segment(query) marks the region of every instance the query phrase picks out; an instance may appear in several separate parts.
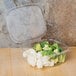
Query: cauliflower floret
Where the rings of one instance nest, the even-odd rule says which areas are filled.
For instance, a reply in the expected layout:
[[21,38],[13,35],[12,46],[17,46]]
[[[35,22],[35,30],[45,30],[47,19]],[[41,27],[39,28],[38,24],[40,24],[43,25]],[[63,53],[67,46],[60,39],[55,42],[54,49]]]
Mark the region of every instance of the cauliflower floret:
[[25,50],[23,53],[23,57],[27,57],[27,54]]
[[23,57],[26,57],[30,55],[36,56],[36,53],[34,49],[29,49],[23,52]]
[[35,58],[37,57],[32,56],[28,56],[27,60],[30,65],[35,66],[36,66],[37,59]]
[[36,55],[36,51],[33,49],[29,49],[28,52],[29,50],[29,55]]
[[23,57],[25,57],[26,58],[29,52],[30,51],[24,51],[23,53]]
[[37,61],[36,57],[37,59],[36,54],[36,53],[34,49],[30,49],[26,51],[23,53],[24,58],[25,57],[27,57],[27,60],[30,65],[35,66],[36,64],[36,59]]
[[50,66],[50,61],[46,61],[48,62],[45,62],[44,66]]
[[44,66],[49,66],[49,62],[50,64],[49,59],[51,58],[47,56],[43,56],[45,57],[42,57],[42,61]]
[[30,49],[26,51],[24,51],[23,56],[24,57],[26,57],[28,62],[31,66],[37,66],[37,68],[43,68],[43,66],[54,66],[54,61],[53,60],[49,61],[50,57],[48,56],[42,56],[41,52],[39,52],[37,53],[34,49]]
[[36,63],[37,67],[38,68],[43,68],[42,56],[41,52],[38,52],[37,55],[37,65]]
[[54,66],[54,61],[50,61],[49,67],[50,66]]
[[47,61],[51,58],[48,56],[43,56],[42,58],[43,62]]
[[38,59],[37,62],[37,68],[43,68],[43,64],[41,59]]
[[42,57],[42,56],[41,52],[38,52],[37,55],[37,59],[41,59]]

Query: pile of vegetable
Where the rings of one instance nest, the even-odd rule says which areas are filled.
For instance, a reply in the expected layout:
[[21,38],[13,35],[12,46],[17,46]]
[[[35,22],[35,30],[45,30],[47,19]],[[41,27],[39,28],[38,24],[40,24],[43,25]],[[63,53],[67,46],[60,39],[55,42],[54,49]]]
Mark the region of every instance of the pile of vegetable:
[[54,65],[59,63],[63,63],[65,60],[66,55],[65,54],[61,54],[62,51],[63,53],[63,49],[58,45],[60,44],[56,43],[51,44],[47,41],[41,41],[43,42],[36,43],[32,46],[34,47],[28,50],[23,53],[23,56],[27,58],[28,63],[33,66],[37,66],[39,68],[43,68],[45,66],[54,66]]

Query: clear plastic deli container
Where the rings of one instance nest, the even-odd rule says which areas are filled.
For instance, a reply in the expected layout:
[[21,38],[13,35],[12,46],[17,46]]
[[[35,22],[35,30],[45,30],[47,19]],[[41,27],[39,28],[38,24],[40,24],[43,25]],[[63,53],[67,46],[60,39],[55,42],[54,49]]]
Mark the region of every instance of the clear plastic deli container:
[[[17,6],[14,2],[14,0],[4,0],[5,2],[6,7],[7,9],[7,13],[5,18],[6,18],[7,27],[9,34],[10,37],[13,42],[18,43],[26,43],[26,44],[25,48],[21,49],[23,50],[23,56],[31,66],[37,67],[40,68],[47,67],[45,66],[49,67],[53,66],[59,63],[63,63],[66,59],[66,55],[65,54],[69,51],[68,47],[65,43],[52,39],[41,39],[46,33],[47,29],[46,24],[47,26],[47,22],[50,26],[50,21],[45,20],[49,17],[44,17],[49,15],[48,14],[52,11],[49,11],[49,2],[48,4],[47,0],[37,0],[39,1],[31,0],[21,0],[21,1],[23,5],[19,6]],[[53,20],[52,18],[51,21],[53,21]],[[51,22],[53,23],[55,22]]]
[[52,39],[42,39],[41,41],[37,41],[31,44],[31,47],[27,48],[24,48],[23,51],[23,56],[25,61],[30,65],[34,67],[41,68],[48,67],[52,67],[58,64],[60,64],[66,62],[67,52],[69,52],[69,48],[68,47],[65,43]]

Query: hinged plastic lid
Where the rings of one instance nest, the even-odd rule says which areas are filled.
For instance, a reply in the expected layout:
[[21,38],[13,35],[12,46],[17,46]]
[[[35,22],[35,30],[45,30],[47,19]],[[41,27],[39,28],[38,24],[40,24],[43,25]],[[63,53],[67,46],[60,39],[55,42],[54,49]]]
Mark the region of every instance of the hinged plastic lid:
[[42,35],[46,32],[46,24],[42,14],[41,9],[37,6],[28,6],[19,8],[13,10],[7,15],[6,20],[9,33],[10,36],[12,40],[16,43],[21,43],[30,39],[36,38],[41,36]]

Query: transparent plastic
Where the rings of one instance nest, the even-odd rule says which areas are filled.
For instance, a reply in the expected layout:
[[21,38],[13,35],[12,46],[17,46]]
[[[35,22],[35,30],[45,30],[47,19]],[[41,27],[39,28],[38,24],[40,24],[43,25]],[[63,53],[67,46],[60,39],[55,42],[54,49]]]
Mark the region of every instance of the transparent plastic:
[[7,8],[8,12],[6,16],[6,19],[7,27],[11,40],[15,42],[16,43],[24,43],[25,41],[26,45],[28,41],[30,44],[32,39],[32,41],[36,40],[40,40],[42,36],[43,36],[45,35],[47,30],[46,23],[43,13],[45,9],[44,10],[44,6],[46,2],[46,0],[37,0],[39,1],[31,0],[33,1],[29,0],[23,0],[19,2],[22,2],[23,5],[19,6],[15,5],[14,0],[4,0],[5,2],[5,4]]
[[64,43],[60,41],[53,39],[43,39],[39,41],[35,41],[34,43],[32,42],[31,46],[26,48],[21,49],[23,50],[23,52],[31,48],[33,48],[34,44],[37,43],[44,41],[48,40],[47,41],[51,44],[56,43],[64,50],[58,54],[53,55],[56,56],[63,54],[68,54],[66,53],[70,51],[68,47],[69,46]]
[[[45,65],[41,65],[44,67],[38,67],[35,63],[35,66],[33,66],[33,62],[34,63],[36,62],[30,59],[28,60],[30,54],[31,59],[32,58],[34,58],[33,56],[32,57],[29,51],[30,49],[32,54],[34,55],[32,50],[31,49],[33,48],[34,44],[37,43],[44,41],[48,40],[47,41],[51,44],[56,43],[60,46],[58,47],[61,47],[63,51],[57,54],[53,54],[50,58],[50,62],[51,64],[51,59],[56,58],[57,58],[56,63],[54,60],[54,65],[50,65],[53,66],[64,63],[65,62],[66,62],[67,53],[70,51],[67,45],[64,43],[57,40],[51,39],[42,39],[41,41],[37,41],[31,44],[31,47],[25,48],[22,49],[23,53],[23,57],[25,61],[26,62],[32,66],[35,67],[40,68],[47,67]],[[38,54],[38,52],[36,52],[35,57],[35,59],[37,57],[38,57],[41,55],[37,56]],[[50,57],[48,56],[41,56],[44,57]],[[43,60],[41,60],[40,62],[41,64]],[[28,62],[31,61],[31,64]],[[46,61],[45,61],[46,63],[48,62]],[[48,67],[50,67],[49,64]],[[37,62],[37,59],[36,60]],[[59,59],[60,59],[60,60],[59,61]],[[40,64],[39,63],[39,65],[40,65]]]
[[55,55],[57,56],[58,55],[65,54],[70,51],[67,45],[63,42],[53,39],[44,39],[40,41],[44,41],[46,40],[51,44],[56,43],[64,50],[58,54]]

